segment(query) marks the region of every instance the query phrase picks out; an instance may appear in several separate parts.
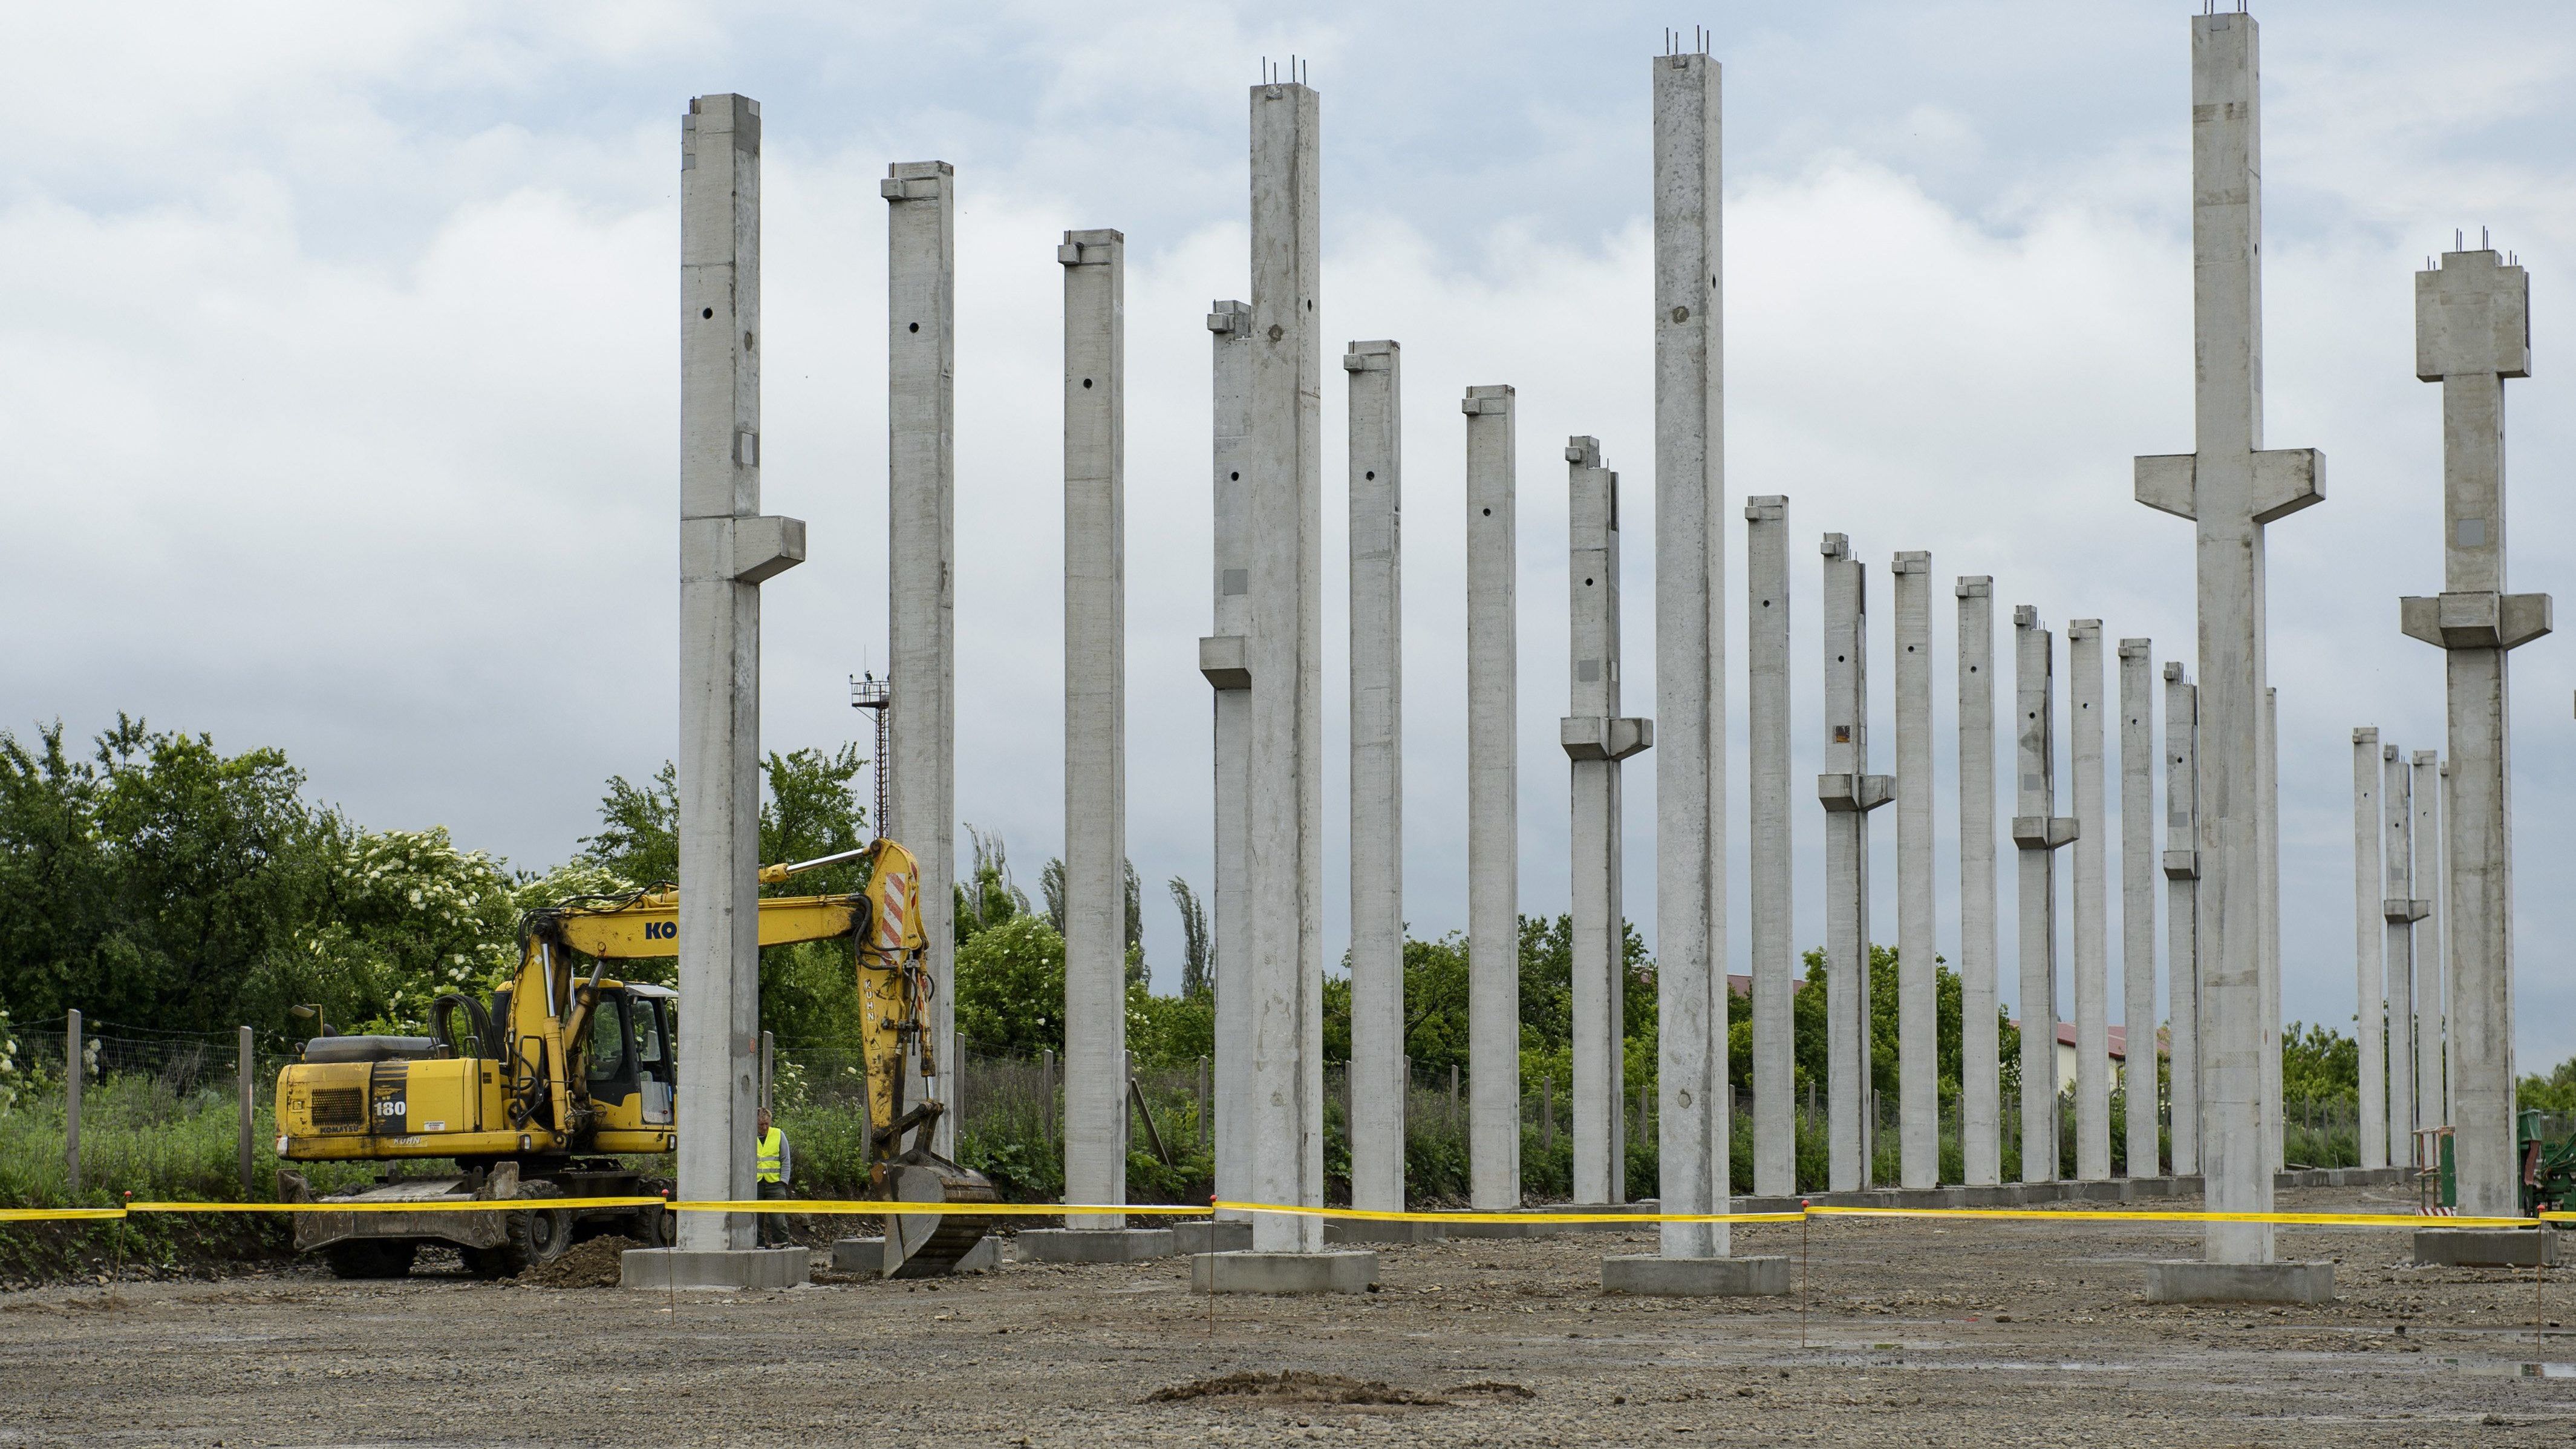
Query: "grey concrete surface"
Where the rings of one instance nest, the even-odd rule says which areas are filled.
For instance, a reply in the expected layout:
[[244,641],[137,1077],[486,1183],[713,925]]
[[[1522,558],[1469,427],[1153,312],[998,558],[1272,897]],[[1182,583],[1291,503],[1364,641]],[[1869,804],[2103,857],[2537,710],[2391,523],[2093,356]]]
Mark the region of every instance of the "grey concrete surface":
[[[1130,1123],[1126,1042],[1125,862],[1126,858],[1124,420],[1124,238],[1115,230],[1066,231],[1056,254],[1063,273],[1064,829],[1064,1200],[1099,1205],[1125,1202]],[[1124,1223],[1117,1215],[1089,1214],[1068,1218],[1066,1231],[1115,1233]]]
[[1958,696],[1959,946],[1962,1005],[1961,1139],[1963,1175],[1967,1185],[1990,1186],[2000,1182],[2000,1034],[1997,1026],[1998,972],[1995,782],[1995,704],[1992,577],[1963,575],[1954,586],[1958,612]]
[[2420,1265],[2464,1267],[2493,1267],[2556,1266],[2560,1260],[2560,1232],[2553,1228],[2525,1229],[2479,1229],[2427,1228],[2413,1234],[2413,1260]]
[[[2356,1042],[2384,1041],[2386,1027],[2383,952],[2385,946],[2382,778],[2383,749],[2377,727],[2356,727],[2353,732]],[[2382,1051],[2359,1052],[2357,1130],[2359,1156],[2364,1167],[2388,1166],[2390,1135],[2386,1115],[2386,1062]]]
[[[753,1195],[756,1082],[750,1056],[759,1031],[760,584],[805,557],[804,525],[799,520],[760,516],[760,111],[748,97],[724,94],[695,98],[684,121],[681,217],[681,410],[678,747],[676,757],[680,852],[679,985],[692,1007],[682,1022],[676,1110],[692,1126],[679,1143],[676,1176],[683,1196],[738,1201]],[[680,1222],[680,1246],[702,1256],[751,1248],[754,1224],[747,1215],[688,1214]]]
[[2174,1260],[2146,1264],[2146,1298],[2151,1303],[2256,1303],[2319,1304],[2334,1299],[2334,1264],[2330,1262],[2241,1262]]
[[1493,1210],[1519,1203],[1521,1186],[1517,729],[1516,480],[1514,393],[1509,385],[1474,385],[1464,395],[1466,591],[1469,1140],[1471,1200],[1476,1207]]
[[948,162],[892,163],[880,189],[888,210],[888,513],[889,663],[887,833],[918,859],[926,963],[934,987],[927,1038],[938,1075],[921,1086],[949,1107],[933,1131],[936,1151],[955,1154],[955,1125],[964,1110],[955,1071],[953,886],[955,871],[955,398],[955,176]]
[[2381,802],[2383,807],[2383,953],[2386,998],[2385,1161],[2396,1166],[2411,1162],[2414,1121],[2413,1058],[2415,924],[2428,912],[2429,904],[2417,898],[2413,871],[2414,821],[2410,766],[2403,751],[2394,745],[2383,745]]
[[1792,1282],[1789,1259],[1784,1256],[1752,1256],[1717,1258],[1677,1259],[1654,1255],[1611,1255],[1602,1260],[1602,1289],[1604,1293],[1665,1297],[1781,1296],[1790,1293]]
[[[832,1246],[832,1272],[881,1276],[885,1268],[883,1236],[858,1236],[835,1240]],[[1002,1237],[987,1234],[952,1266],[952,1273],[997,1272],[1005,1262]]]
[[1249,1221],[1220,1220],[1216,1221],[1181,1221],[1173,1224],[1175,1252],[1190,1255],[1216,1252],[1242,1252],[1251,1250],[1252,1226]]
[[2170,1033],[2170,1151],[2172,1172],[2195,1175],[2201,1167],[2203,1080],[2201,977],[2198,962],[2196,812],[2198,715],[2197,692],[2180,660],[2164,664],[2165,691],[2166,830],[2162,863],[2167,895],[2167,1017]]
[[[1655,427],[1655,715],[1661,736],[1656,766],[1656,832],[1660,1197],[1680,1212],[1703,1212],[1729,1195],[1731,1121],[1724,1059],[1727,845],[1723,561],[1724,478],[1723,421],[1721,67],[1705,54],[1665,54],[1652,59]],[[1662,1251],[1673,1258],[1724,1255],[1729,1241],[1726,1224],[1675,1223],[1662,1227]]]
[[1941,1162],[1934,884],[1934,810],[1931,615],[1931,553],[1901,550],[1892,558],[1895,792],[1899,966],[1899,1098],[1900,1184],[1925,1190],[1938,1184]]
[[[1305,85],[1272,83],[1250,88],[1252,353],[1243,466],[1249,505],[1251,630],[1246,654],[1252,682],[1247,766],[1252,1166],[1250,1188],[1255,1201],[1319,1206],[1323,1196],[1321,688],[1321,522],[1319,97]],[[1255,1246],[1266,1255],[1320,1250],[1321,1220],[1296,1214],[1255,1214]]]
[[[810,1281],[811,1251],[802,1247],[719,1249],[710,1250],[678,1247],[627,1249],[621,1255],[620,1287],[658,1291],[693,1289],[775,1289],[801,1286]],[[687,1214],[715,1219],[715,1214]]]
[[2414,945],[2415,1053],[2414,1080],[2418,1129],[2431,1129],[2447,1123],[2443,1090],[2446,1001],[2444,991],[2444,943],[2441,908],[2446,880],[2441,849],[2443,770],[2437,751],[2417,750],[2412,755],[2415,874],[2414,897],[2427,908],[2416,929]]
[[2079,1181],[2102,1182],[2111,1177],[2109,1116],[2107,840],[2110,834],[2106,792],[2106,736],[2102,620],[2078,618],[2067,623],[2067,698],[2071,744],[2073,813],[2078,827],[2071,854],[2071,896],[2076,1073],[2075,1094],[2076,1176]]
[[2121,974],[2122,1017],[2129,1046],[2131,1075],[2123,1076],[2127,1095],[2125,1159],[2130,1177],[2153,1177],[2163,1169],[2159,1111],[2153,1110],[2157,1097],[2156,921],[2154,882],[2156,878],[2153,692],[2152,640],[2132,637],[2118,642],[2122,853]]
[[2483,248],[2444,252],[2439,267],[2416,274],[2417,377],[2442,387],[2444,478],[2443,593],[2400,600],[2403,631],[2445,650],[2449,796],[2442,802],[2445,833],[2449,1096],[2462,1213],[2506,1215],[2516,1208],[2518,1164],[2513,1091],[2513,936],[2507,652],[2551,630],[2551,596],[2507,593],[2504,380],[2528,376],[2530,365],[2528,278],[2524,269]]
[[[2267,1063],[2277,1056],[2277,1033],[2267,1051],[2266,935],[2267,823],[2265,529],[2322,498],[2323,458],[2312,449],[2263,449],[2259,292],[2260,256],[2259,88],[2255,21],[2242,13],[2191,16],[2195,361],[2195,452],[2138,458],[2135,497],[2150,507],[2194,521],[2197,574],[2199,725],[2195,909],[2202,985],[2202,1161],[2214,1210],[2268,1212],[2273,1198],[2274,1107],[2266,1098]],[[2273,1257],[2273,1231],[2266,1223],[2210,1223],[2205,1246],[2212,1263],[2262,1263]]]
[[1406,1108],[1403,865],[1401,521],[1401,352],[1396,341],[1352,341],[1341,361],[1348,378],[1349,882],[1351,1021],[1350,1145],[1352,1206],[1368,1210],[1401,1211],[1406,1207],[1405,1152]]
[[1141,1261],[1172,1256],[1178,1251],[1171,1228],[1130,1227],[1121,1229],[1037,1229],[1020,1231],[1014,1241],[1020,1261],[1058,1263],[1116,1263]]
[[[2053,638],[2031,605],[2015,606],[2015,710],[2013,719],[2017,785],[2011,831],[2018,854],[2017,919],[2021,1081],[2048,1084],[2052,1097],[2056,1078],[2054,1024],[2058,1017],[2056,986],[2056,890],[2053,853],[2074,840],[2077,823],[2072,817],[2055,817]],[[2055,1109],[2020,1112],[2021,1181],[2055,1181],[2061,1168]]]
[[1873,1160],[1870,1058],[1872,1035],[1869,975],[1869,812],[1890,801],[1894,783],[1890,776],[1869,774],[1865,566],[1851,554],[1847,536],[1832,532],[1822,537],[1822,698],[1826,741],[1818,787],[1826,844],[1827,1073],[1829,1185],[1836,1192],[1869,1187]]
[[1291,1252],[1219,1252],[1195,1255],[1192,1259],[1191,1290],[1205,1293],[1293,1295],[1365,1293],[1378,1278],[1378,1254],[1364,1249]]
[[2282,1024],[2282,993],[2280,963],[2280,908],[2277,689],[2269,686],[2263,690],[2259,763],[2259,845],[2257,857],[2260,868],[2262,920],[2260,939],[2263,1018],[2261,1053],[2264,1140],[2270,1151],[2270,1168],[2276,1172],[2286,1167],[2281,1048]]
[[1251,699],[1247,651],[1251,627],[1250,575],[1252,539],[1248,490],[1242,476],[1247,461],[1251,364],[1251,307],[1240,300],[1218,300],[1205,318],[1212,337],[1213,635],[1199,640],[1202,673],[1213,689],[1213,849],[1212,934],[1218,980],[1214,1061],[1214,1157],[1216,1196],[1231,1201],[1250,1200],[1253,1133],[1250,1090],[1253,1026],[1252,957],[1247,870],[1249,734]]
[[1749,765],[1748,915],[1752,1029],[1753,1190],[1768,1196],[1795,1191],[1795,1121],[1793,993],[1800,977],[1794,940],[1794,863],[1790,776],[1792,713],[1788,498],[1770,495],[1745,500],[1747,566],[1746,715]]

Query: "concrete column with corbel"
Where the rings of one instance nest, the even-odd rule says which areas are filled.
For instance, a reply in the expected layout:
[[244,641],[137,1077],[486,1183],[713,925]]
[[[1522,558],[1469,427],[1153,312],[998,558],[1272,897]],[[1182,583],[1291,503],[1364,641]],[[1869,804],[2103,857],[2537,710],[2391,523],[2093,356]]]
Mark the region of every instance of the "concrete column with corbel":
[[2100,619],[2077,619],[2067,624],[2074,814],[2079,831],[2072,849],[2072,934],[2076,1073],[2075,1080],[2076,1172],[2078,1181],[2101,1181],[2110,1178],[2108,1028],[2107,817],[2104,703],[2104,654]]
[[1852,1191],[1870,1186],[1872,1152],[1868,845],[1867,814],[1893,798],[1893,777],[1868,774],[1865,566],[1852,554],[1846,534],[1832,533],[1823,537],[1823,706],[1828,731],[1817,792],[1825,813],[1826,856],[1829,1190]]
[[1622,716],[1619,475],[1603,466],[1597,438],[1569,438],[1569,714],[1561,720],[1561,743],[1570,760],[1572,800],[1573,1192],[1577,1203],[1600,1204],[1625,1202],[1624,1023],[1624,914],[1621,761],[1652,745],[1652,720]]
[[2443,593],[2400,601],[2403,633],[2445,649],[2450,797],[2445,813],[2451,1118],[2461,1214],[2511,1216],[2520,1212],[2513,1073],[2513,938],[2507,652],[2551,630],[2551,596],[2507,592],[2505,546],[2506,500],[2504,380],[2528,376],[2530,364],[2528,280],[2524,269],[2484,247],[2443,253],[2439,267],[2416,273],[2417,376],[2442,386],[2444,445]]
[[[1247,645],[1250,628],[1250,513],[1243,472],[1249,429],[1251,307],[1240,300],[1219,300],[1205,316],[1212,341],[1213,634],[1198,641],[1200,671],[1213,690],[1214,904],[1213,938],[1217,975],[1214,1069],[1216,1197],[1232,1201],[1250,1200],[1251,1143],[1250,1084],[1254,1003],[1247,873],[1250,674]],[[1246,1215],[1228,1209],[1219,1216],[1242,1220]]]
[[2017,790],[2012,835],[2019,854],[2018,902],[2021,1122],[2021,1181],[2055,1181],[2059,1175],[2056,1061],[2056,894],[2052,854],[2077,839],[2078,821],[2054,815],[2053,638],[2031,605],[2014,608],[2016,655],[2015,725]]
[[2442,907],[2445,876],[2442,849],[2443,766],[2436,751],[2419,749],[2411,756],[2416,868],[2414,895],[2428,906],[2415,934],[2415,1092],[2417,1129],[2430,1130],[2446,1123],[2442,1091],[2445,1021],[2444,979],[2446,955]]
[[1937,985],[1933,883],[1934,867],[1933,736],[1930,598],[1932,557],[1928,551],[1899,551],[1890,562],[1894,612],[1895,780],[1899,963],[1898,983],[1900,1186],[1925,1190],[1937,1185],[1940,1173]]
[[1514,390],[1508,385],[1469,386],[1461,404],[1466,420],[1466,555],[1470,1142],[1472,1205],[1488,1212],[1520,1204],[1519,948],[1517,882],[1517,710],[1515,449]]
[[2166,748],[2166,831],[2161,863],[2167,890],[2167,1014],[2170,1032],[2171,1156],[2173,1173],[2186,1176],[2199,1171],[2203,1092],[2202,1062],[2203,1022],[2196,909],[2197,861],[2195,826],[2198,733],[2197,691],[2181,661],[2169,661],[2163,667]]
[[2000,1057],[1995,809],[1995,708],[1992,577],[1963,575],[1953,586],[1958,603],[1959,893],[1962,1024],[1961,1138],[1964,1181],[1971,1186],[1995,1186],[2001,1179]]
[[1793,906],[1794,880],[1790,787],[1791,730],[1789,545],[1786,496],[1769,495],[1747,498],[1747,723],[1750,832],[1748,846],[1753,1112],[1753,1192],[1781,1198],[1796,1194],[1795,1055],[1792,996],[1797,980]]
[[[2413,1061],[2415,924],[2429,912],[2429,902],[2416,897],[2414,821],[2410,766],[2405,752],[2395,745],[2382,745],[2383,878],[2383,956],[2386,986],[2385,1161],[2399,1166],[2411,1160],[2414,1107]],[[2383,1050],[2382,1041],[2366,1037],[2361,1044],[2365,1057]]]
[[1349,880],[1351,1015],[1350,1159],[1354,1208],[1399,1212],[1406,1208],[1404,1106],[1403,856],[1400,347],[1392,340],[1351,341],[1341,361],[1348,383],[1349,611]]
[[2384,1043],[2386,1032],[2385,987],[2383,952],[2385,942],[2382,779],[2383,749],[2377,727],[2356,727],[2352,732],[2353,757],[2356,1038],[2359,1045],[2357,1130],[2360,1165],[2368,1170],[2389,1166]]
[[2152,1177],[2161,1173],[2162,1155],[2159,1108],[2155,930],[2154,757],[2152,699],[2152,640],[2131,637],[2118,642],[2122,861],[2121,996],[2128,1051],[2123,1074],[2127,1176]]

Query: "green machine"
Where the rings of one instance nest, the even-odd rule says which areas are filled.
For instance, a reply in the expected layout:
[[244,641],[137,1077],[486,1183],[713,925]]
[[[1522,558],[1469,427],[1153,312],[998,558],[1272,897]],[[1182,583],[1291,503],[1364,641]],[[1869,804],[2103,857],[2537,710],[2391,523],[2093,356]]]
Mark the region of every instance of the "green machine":
[[[2520,1200],[2522,1215],[2564,1210],[2576,1199],[2576,1133],[2553,1141],[2543,1136],[2543,1111],[2526,1108],[2517,1117],[2517,1145],[2521,1165]],[[2452,1134],[2446,1129],[2437,1136],[2438,1150],[2436,1172],[2439,1204],[2445,1208],[2457,1208],[2457,1186]]]

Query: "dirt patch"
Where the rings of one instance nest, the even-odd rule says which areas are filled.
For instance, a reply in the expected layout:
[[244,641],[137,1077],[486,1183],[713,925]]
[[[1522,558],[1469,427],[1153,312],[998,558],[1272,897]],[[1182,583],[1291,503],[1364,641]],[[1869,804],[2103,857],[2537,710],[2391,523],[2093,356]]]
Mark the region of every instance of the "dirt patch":
[[1203,1400],[1248,1399],[1268,1404],[1296,1404],[1448,1406],[1450,1400],[1397,1388],[1380,1381],[1363,1381],[1340,1375],[1286,1369],[1276,1374],[1244,1372],[1194,1380],[1160,1389],[1146,1397],[1145,1402],[1177,1402]]
[[623,1236],[603,1236],[578,1243],[557,1259],[530,1267],[511,1280],[522,1286],[560,1288],[616,1288],[621,1283],[623,1251],[646,1246]]

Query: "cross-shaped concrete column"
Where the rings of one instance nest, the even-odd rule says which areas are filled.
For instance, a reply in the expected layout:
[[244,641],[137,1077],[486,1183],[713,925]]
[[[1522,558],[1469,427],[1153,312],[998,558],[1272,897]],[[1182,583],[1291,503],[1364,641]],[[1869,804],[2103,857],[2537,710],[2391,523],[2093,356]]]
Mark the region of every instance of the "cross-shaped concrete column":
[[1930,605],[1931,555],[1925,551],[1900,551],[1890,561],[1895,621],[1894,647],[1897,871],[1898,875],[1900,1185],[1911,1190],[1937,1186],[1940,1171],[1936,947],[1934,943],[1933,738]]
[[[2415,897],[2413,811],[2409,761],[2397,746],[2384,744],[2382,799],[2384,814],[2384,897],[2380,905],[2385,934],[2383,952],[2386,986],[2386,1161],[2401,1165],[2410,1162],[2414,1121],[2413,1062],[2415,924],[2429,912],[2429,902]],[[2378,1051],[2379,1041],[2369,1039],[2365,1051]]]
[[2383,1168],[2389,1165],[2384,1052],[2376,1047],[2385,1040],[2385,989],[2382,956],[2385,935],[2382,905],[2386,895],[2382,854],[2382,748],[2377,727],[2356,727],[2353,732],[2356,1041],[2365,1046],[2359,1053],[2357,1133],[2362,1167]]
[[1873,1127],[1872,1101],[1867,813],[1892,799],[1894,778],[1868,772],[1865,566],[1851,554],[1847,536],[1835,533],[1823,536],[1823,706],[1828,730],[1817,794],[1826,814],[1829,1185],[1832,1191],[1853,1191],[1870,1185]]
[[1248,491],[1244,480],[1249,424],[1251,307],[1238,299],[1214,301],[1205,322],[1212,335],[1213,449],[1213,635],[1199,640],[1199,668],[1213,689],[1214,815],[1214,945],[1217,973],[1215,1045],[1215,1174],[1218,1199],[1251,1201],[1251,1061],[1254,994],[1247,872],[1251,677],[1247,653],[1251,626],[1250,571],[1252,540]]
[[2073,817],[2055,817],[2053,673],[2053,638],[2031,605],[2014,608],[2016,651],[2015,732],[2017,789],[2011,833],[2018,852],[2018,911],[2021,1181],[2048,1182],[2059,1178],[2056,1045],[2056,889],[2052,854],[2077,839],[2078,823]]
[[2201,984],[2197,948],[2197,863],[2195,811],[2197,770],[2197,693],[2180,661],[2168,661],[2163,668],[2165,687],[2166,833],[2161,865],[2167,882],[2168,998],[2172,1171],[2179,1176],[2199,1172],[2203,1092]]
[[2506,592],[2504,380],[2529,375],[2528,275],[2490,250],[2447,252],[2438,268],[2416,274],[2418,377],[2442,384],[2444,435],[2444,592],[2401,600],[2403,632],[2445,649],[2451,794],[2446,813],[2452,1121],[2462,1214],[2513,1215],[2519,1211],[2513,1092],[2511,888],[2507,652],[2551,629],[2551,597]]
[[[2272,1145],[2265,1141],[2265,811],[2266,599],[2264,533],[2266,526],[2323,499],[2324,463],[2317,450],[2263,448],[2260,301],[2260,183],[2257,33],[2253,17],[2239,13],[2192,17],[2193,252],[2196,349],[2195,453],[2137,458],[2134,493],[2140,503],[2195,522],[2199,634],[2198,932],[2203,984],[2204,1175],[2209,1208],[2225,1212],[2269,1212],[2273,1203]],[[2205,1252],[2210,1263],[2265,1263],[2273,1258],[2273,1229],[2266,1223],[2212,1222],[2206,1227]]]
[[2154,753],[2151,695],[2153,674],[2152,640],[2131,637],[2118,643],[2123,906],[2121,963],[2123,1016],[2127,1037],[2127,1058],[2122,1077],[2126,1104],[2125,1151],[2128,1177],[2153,1177],[2160,1173],[2155,941]]
[[1569,439],[1569,714],[1561,720],[1561,744],[1570,758],[1572,799],[1573,1191],[1577,1203],[1625,1202],[1623,1031],[1624,962],[1621,761],[1652,745],[1652,721],[1621,715],[1620,541],[1618,475],[1602,466],[1598,440],[1582,435]]

